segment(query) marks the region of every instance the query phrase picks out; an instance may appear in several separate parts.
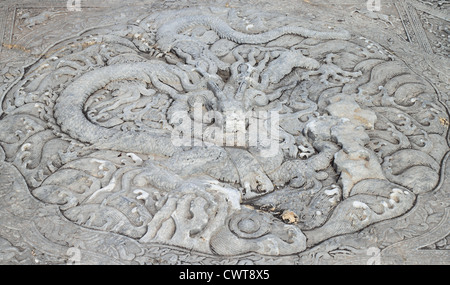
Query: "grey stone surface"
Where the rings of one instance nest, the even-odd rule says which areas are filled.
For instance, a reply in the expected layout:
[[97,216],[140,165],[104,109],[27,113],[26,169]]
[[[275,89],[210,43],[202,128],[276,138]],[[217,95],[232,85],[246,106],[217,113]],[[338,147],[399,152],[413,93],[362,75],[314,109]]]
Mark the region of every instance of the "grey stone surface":
[[448,156],[449,144],[449,1],[368,1],[381,4],[380,8],[360,1],[218,1],[126,1],[52,1],[0,1],[0,264],[450,264],[450,180]]

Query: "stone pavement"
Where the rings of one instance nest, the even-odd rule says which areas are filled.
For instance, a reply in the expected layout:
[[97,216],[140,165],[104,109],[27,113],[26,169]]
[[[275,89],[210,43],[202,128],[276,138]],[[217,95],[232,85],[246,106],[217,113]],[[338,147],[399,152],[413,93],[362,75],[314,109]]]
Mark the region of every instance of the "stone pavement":
[[450,264],[450,232],[449,97],[450,3],[446,1],[397,0],[259,1],[192,0],[176,1],[87,1],[3,1],[0,5],[0,264],[415,264]]

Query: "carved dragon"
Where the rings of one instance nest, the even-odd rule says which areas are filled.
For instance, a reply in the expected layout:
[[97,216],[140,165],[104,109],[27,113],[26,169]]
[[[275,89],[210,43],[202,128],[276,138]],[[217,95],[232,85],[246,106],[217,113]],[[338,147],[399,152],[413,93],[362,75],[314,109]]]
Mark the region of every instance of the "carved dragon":
[[[76,160],[68,149],[57,164],[45,164],[49,171],[34,171],[42,165],[39,156],[31,155],[35,148],[43,148],[47,144],[40,137],[50,136],[56,140],[52,132],[30,117],[23,125],[27,133],[16,132],[17,142],[12,140],[7,127],[0,125],[1,157],[10,159],[14,143],[19,144],[14,163],[25,173],[38,173],[38,179],[26,181],[35,188],[31,193],[43,201],[58,204],[67,218],[83,226],[130,236],[142,242],[161,242],[186,247],[190,245],[202,252],[231,255],[252,251],[264,254],[283,255],[299,252],[330,237],[357,231],[373,223],[402,215],[413,206],[417,194],[429,191],[437,184],[440,155],[430,145],[440,143],[441,126],[435,124],[436,117],[421,111],[431,106],[423,90],[431,90],[424,84],[409,84],[421,79],[408,74],[408,69],[387,57],[360,47],[346,31],[316,31],[293,25],[287,25],[254,34],[240,32],[213,15],[191,15],[165,20],[153,34],[136,25],[108,35],[87,36],[86,41],[68,43],[81,49],[73,53],[64,50],[41,65],[30,69],[30,75],[20,83],[28,88],[14,88],[4,104],[8,107],[2,123],[14,120],[26,111],[44,118],[62,138],[87,144],[91,150],[113,151],[115,157],[125,152],[134,162],[133,166],[95,158]],[[275,111],[280,113],[280,148],[270,158],[262,155],[263,146],[205,145],[207,138],[194,134],[192,139],[202,142],[199,146],[178,146],[173,144],[172,133],[179,111],[205,127],[213,125],[221,127],[228,120],[227,113]],[[288,205],[307,204],[309,220],[300,225],[286,225],[274,215],[276,210],[294,210],[302,217],[301,209],[289,209]],[[198,106],[216,116],[213,123],[196,118],[192,110]],[[151,110],[156,127],[139,128],[146,113]],[[419,183],[413,176],[418,169],[433,180]],[[288,48],[283,47],[283,36],[295,36],[297,41]],[[201,40],[189,33],[196,25],[204,28]],[[430,134],[416,144],[409,136],[420,137],[419,127]],[[65,176],[71,177],[73,185],[59,187]],[[243,201],[261,209],[257,211],[240,206]],[[80,188],[76,186],[80,177],[90,183]],[[341,67],[346,55],[354,65]],[[39,92],[44,93],[43,102],[35,103]],[[444,114],[438,106],[432,105],[435,114]],[[310,46],[302,38],[315,39]],[[29,109],[27,103],[33,103],[39,108]],[[227,244],[231,239],[236,244],[232,249]],[[405,169],[405,161],[416,168]],[[108,121],[109,113],[119,115]],[[275,210],[265,210],[270,203]],[[269,44],[279,40],[280,46]],[[406,76],[408,84],[400,80]],[[46,130],[38,136],[31,135]],[[421,153],[425,148],[430,154]],[[130,91],[124,95],[121,89]]]

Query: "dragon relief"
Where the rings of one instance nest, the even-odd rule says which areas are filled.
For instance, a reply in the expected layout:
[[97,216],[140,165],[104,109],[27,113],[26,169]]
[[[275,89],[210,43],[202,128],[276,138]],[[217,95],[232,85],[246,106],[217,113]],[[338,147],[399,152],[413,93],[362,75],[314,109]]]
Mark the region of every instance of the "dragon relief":
[[[366,47],[363,39],[339,29],[310,29],[288,16],[275,28],[268,23],[257,33],[239,30],[233,13],[224,14],[208,11],[181,10],[154,14],[131,25],[117,25],[108,29],[92,29],[77,37],[57,44],[48,51],[47,55],[28,67],[23,77],[5,93],[0,131],[0,157],[14,164],[25,176],[32,195],[43,202],[58,205],[63,216],[82,227],[125,235],[143,243],[161,243],[190,249],[204,253],[228,256],[253,252],[269,255],[288,255],[300,252],[334,236],[356,232],[377,222],[401,216],[413,207],[417,196],[433,190],[439,180],[440,163],[444,155],[434,146],[445,145],[446,128],[439,120],[448,117],[445,108],[431,100],[437,95],[433,86],[410,70],[406,65],[378,45]],[[249,143],[250,124],[245,119],[240,126],[229,127],[235,114],[250,114],[262,125],[258,130],[268,138]],[[191,123],[184,129],[189,135],[187,144],[174,144],[174,131],[187,121]],[[221,138],[204,135],[209,130],[224,130]],[[243,139],[243,144],[227,143],[240,135]],[[267,113],[277,114],[277,125],[273,123]],[[290,211],[295,218],[285,219],[281,213]],[[268,153],[267,147],[276,145],[275,150]],[[279,136],[269,136],[275,130]]]

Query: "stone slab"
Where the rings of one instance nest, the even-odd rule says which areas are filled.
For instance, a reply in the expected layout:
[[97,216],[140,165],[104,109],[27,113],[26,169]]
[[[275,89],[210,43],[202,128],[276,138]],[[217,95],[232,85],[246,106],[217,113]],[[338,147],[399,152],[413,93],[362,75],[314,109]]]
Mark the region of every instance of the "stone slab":
[[449,89],[449,4],[445,1],[313,1],[199,0],[165,1],[75,1],[46,0],[42,1],[0,1],[0,264],[251,264],[264,265],[287,264],[450,264]]

